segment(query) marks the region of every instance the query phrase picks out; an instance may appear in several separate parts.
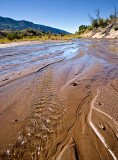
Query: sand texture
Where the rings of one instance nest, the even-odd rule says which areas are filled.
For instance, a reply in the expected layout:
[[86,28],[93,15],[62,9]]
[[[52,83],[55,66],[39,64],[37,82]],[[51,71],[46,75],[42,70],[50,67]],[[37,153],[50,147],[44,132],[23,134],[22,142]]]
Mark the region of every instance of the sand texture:
[[118,159],[118,51],[118,40],[100,40],[80,39],[72,41],[60,43],[56,43],[38,44],[26,46],[13,47],[0,50],[1,61],[0,94],[0,159],[3,160],[11,159],[16,160],[92,160],[109,160]]

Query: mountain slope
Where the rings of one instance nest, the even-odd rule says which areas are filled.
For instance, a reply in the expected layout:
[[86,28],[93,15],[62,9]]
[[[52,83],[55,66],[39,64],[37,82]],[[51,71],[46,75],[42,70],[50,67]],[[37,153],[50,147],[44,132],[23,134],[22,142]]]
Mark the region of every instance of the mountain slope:
[[42,31],[46,32],[50,31],[52,33],[62,33],[62,32],[66,34],[70,34],[70,33],[63,30],[57,29],[58,28],[54,28],[47,26],[43,25],[35,24],[31,22],[23,20],[19,21],[14,20],[14,19],[2,17],[0,15],[0,29],[3,30],[13,29],[14,30],[18,29],[19,31],[27,28],[31,28],[35,30],[39,30],[40,29]]

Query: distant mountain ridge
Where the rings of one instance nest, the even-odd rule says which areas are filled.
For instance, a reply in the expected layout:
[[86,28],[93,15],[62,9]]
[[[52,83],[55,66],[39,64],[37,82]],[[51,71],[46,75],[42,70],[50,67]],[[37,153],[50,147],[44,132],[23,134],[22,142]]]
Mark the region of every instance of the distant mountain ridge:
[[48,26],[37,24],[35,24],[31,22],[23,20],[18,21],[11,18],[1,17],[0,15],[0,30],[6,30],[11,29],[16,30],[18,29],[20,31],[27,28],[31,28],[35,30],[39,30],[40,29],[41,31],[48,32],[50,31],[52,33],[58,33],[56,34],[61,33],[70,34],[69,32],[59,29]]

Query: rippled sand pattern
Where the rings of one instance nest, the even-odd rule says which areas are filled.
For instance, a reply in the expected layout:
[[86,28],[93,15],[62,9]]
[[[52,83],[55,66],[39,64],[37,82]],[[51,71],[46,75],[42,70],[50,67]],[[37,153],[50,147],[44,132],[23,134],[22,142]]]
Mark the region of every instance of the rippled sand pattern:
[[15,159],[21,159],[23,160],[28,159],[26,160],[35,159],[43,159],[44,154],[46,154],[46,150],[50,148],[52,144],[54,139],[63,131],[64,127],[63,122],[66,117],[67,111],[62,99],[58,94],[58,91],[54,88],[53,87],[53,70],[47,70],[42,74],[38,77],[34,83],[34,88],[32,102],[32,111],[28,118],[26,120],[25,125],[23,131],[19,134],[17,142],[7,150],[7,152],[2,156],[3,160],[4,158]]

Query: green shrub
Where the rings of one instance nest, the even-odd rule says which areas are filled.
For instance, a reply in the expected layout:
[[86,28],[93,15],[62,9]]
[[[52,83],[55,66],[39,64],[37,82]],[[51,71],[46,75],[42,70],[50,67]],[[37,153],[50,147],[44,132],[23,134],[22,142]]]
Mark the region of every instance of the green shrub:
[[8,40],[21,39],[25,36],[21,33],[19,34],[13,33],[9,34],[8,33],[7,38]]
[[111,19],[116,19],[118,12],[118,11],[115,11],[113,15],[112,13],[109,17]]
[[28,31],[31,33],[29,34],[36,35],[36,31],[32,29]]
[[81,29],[80,31],[79,29],[79,34],[81,34],[85,32],[87,30],[85,29]]
[[41,38],[41,36],[43,35],[39,34],[39,38]]
[[115,26],[114,29],[116,32],[118,29],[118,27]]
[[97,19],[93,19],[92,23],[92,27],[95,28],[99,27],[98,26],[98,22]]
[[110,21],[110,19],[106,19],[106,22],[109,23]]
[[87,25],[81,25],[79,28],[78,34],[81,34],[85,32],[88,27]]
[[98,25],[101,26],[102,26],[104,22],[103,18],[101,18],[100,20],[99,18]]
[[21,33],[17,35],[17,39],[23,39],[24,36],[23,33]]
[[12,34],[8,34],[7,37],[8,40],[13,40],[14,39]]
[[81,25],[79,28],[79,30],[86,29],[88,27],[85,25]]
[[13,39],[17,39],[17,34],[15,33],[12,34],[13,38]]
[[102,18],[100,20],[99,18],[98,25],[99,26],[101,26],[103,28],[107,26],[107,21]]
[[35,34],[31,33],[28,35],[32,37],[32,36]]
[[92,30],[92,26],[90,26],[86,29],[89,31]]

